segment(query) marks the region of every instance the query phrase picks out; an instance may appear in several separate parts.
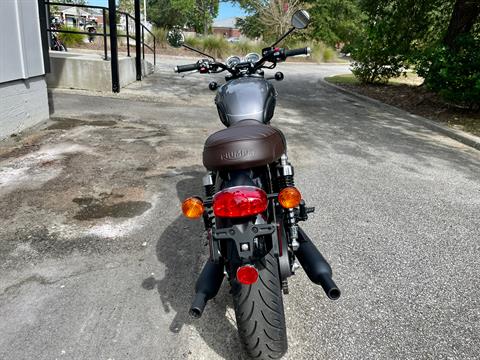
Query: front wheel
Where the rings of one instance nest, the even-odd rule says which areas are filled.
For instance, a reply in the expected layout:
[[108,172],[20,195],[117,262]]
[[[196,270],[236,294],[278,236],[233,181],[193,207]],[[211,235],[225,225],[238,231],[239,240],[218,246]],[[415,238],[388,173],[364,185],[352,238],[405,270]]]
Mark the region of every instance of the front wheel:
[[288,347],[281,284],[279,273],[278,260],[269,252],[261,261],[257,268],[259,272],[259,277],[256,283],[251,285],[244,285],[240,284],[235,280],[232,281],[232,289],[237,325],[240,337],[244,347],[249,356],[255,359],[280,359],[286,352]]

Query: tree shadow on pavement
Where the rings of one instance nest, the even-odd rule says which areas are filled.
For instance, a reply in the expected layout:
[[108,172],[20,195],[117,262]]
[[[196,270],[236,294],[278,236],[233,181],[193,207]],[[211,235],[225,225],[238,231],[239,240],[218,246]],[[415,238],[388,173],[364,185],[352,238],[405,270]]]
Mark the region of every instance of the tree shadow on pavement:
[[[175,316],[169,327],[171,333],[179,333],[185,324],[194,325],[196,329],[207,345],[223,358],[229,360],[244,359],[236,327],[227,318],[226,314],[227,306],[232,302],[229,293],[229,287],[225,280],[217,297],[208,302],[202,317],[198,319],[192,319],[188,313],[194,295],[194,286],[206,260],[208,251],[203,238],[204,227],[201,220],[193,221],[181,216],[168,226],[159,239],[156,246],[157,260],[165,266],[165,273],[163,279],[157,280],[152,276],[142,281],[142,287],[147,290],[157,289],[165,313],[176,312]],[[203,194],[202,181],[203,172],[192,171],[182,174],[188,177],[179,181],[176,186],[179,203],[189,196]]]

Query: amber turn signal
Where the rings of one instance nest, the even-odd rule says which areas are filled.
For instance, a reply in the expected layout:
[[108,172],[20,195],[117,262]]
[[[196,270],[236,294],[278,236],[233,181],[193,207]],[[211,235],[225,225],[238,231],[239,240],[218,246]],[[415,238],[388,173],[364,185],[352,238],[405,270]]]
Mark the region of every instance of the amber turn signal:
[[300,203],[301,199],[301,194],[297,188],[293,187],[287,187],[283,189],[282,189],[279,194],[278,196],[278,200],[281,206],[285,208],[293,208],[297,207]]
[[182,211],[185,217],[189,218],[190,219],[197,219],[201,217],[204,211],[204,206],[202,201],[198,198],[194,197],[190,197],[183,201],[182,206]]

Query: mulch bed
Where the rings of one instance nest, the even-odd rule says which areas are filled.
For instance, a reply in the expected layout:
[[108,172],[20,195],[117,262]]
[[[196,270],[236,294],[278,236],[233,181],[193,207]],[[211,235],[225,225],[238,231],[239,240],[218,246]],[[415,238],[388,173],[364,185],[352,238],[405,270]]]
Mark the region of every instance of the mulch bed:
[[390,105],[398,107],[407,111],[413,114],[419,115],[432,120],[440,122],[457,129],[469,132],[480,137],[480,112],[462,108],[456,107],[443,101],[438,95],[427,90],[422,86],[400,85],[365,85],[343,84],[336,84],[340,86],[355,92],[378,100]]

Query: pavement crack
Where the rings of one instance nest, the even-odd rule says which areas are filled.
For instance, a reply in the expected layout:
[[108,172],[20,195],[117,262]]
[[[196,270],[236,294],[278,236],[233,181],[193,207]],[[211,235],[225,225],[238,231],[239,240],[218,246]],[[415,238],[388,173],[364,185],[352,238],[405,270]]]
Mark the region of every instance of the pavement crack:
[[21,280],[18,282],[7,287],[0,295],[6,295],[11,292],[13,292],[17,290],[24,285],[30,283],[37,283],[41,285],[50,285],[60,280],[55,280],[53,281],[46,278],[37,274],[36,274]]
[[124,264],[118,264],[117,266],[113,266],[105,268],[90,268],[86,270],[82,271],[75,272],[71,274],[64,276],[54,280],[45,277],[37,274],[32,275],[17,282],[5,288],[3,292],[0,295],[1,296],[6,296],[12,293],[16,292],[23,286],[27,284],[34,283],[41,285],[51,285],[59,282],[66,279],[70,279],[90,273],[105,270],[113,270],[119,268]]

